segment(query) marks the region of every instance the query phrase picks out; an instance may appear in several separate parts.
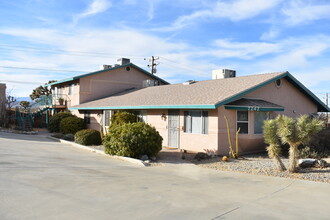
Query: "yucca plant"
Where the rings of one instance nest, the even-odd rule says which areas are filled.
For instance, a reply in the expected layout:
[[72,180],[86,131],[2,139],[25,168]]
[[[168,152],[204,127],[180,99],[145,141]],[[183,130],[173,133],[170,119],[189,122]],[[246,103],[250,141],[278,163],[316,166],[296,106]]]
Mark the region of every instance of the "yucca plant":
[[313,119],[306,115],[301,116],[298,118],[296,120],[287,116],[280,115],[276,118],[278,126],[277,134],[280,138],[283,144],[289,144],[290,147],[289,152],[289,169],[288,167],[289,172],[296,172],[299,153],[298,148],[300,144],[306,144],[310,140],[311,136],[317,133],[323,129],[323,122],[317,119]]
[[264,122],[263,131],[265,143],[270,145],[266,148],[268,153],[269,157],[273,159],[275,164],[278,171],[285,171],[286,169],[285,165],[283,163],[280,157],[281,155],[281,144],[279,138],[277,134],[277,124],[276,120],[265,120]]

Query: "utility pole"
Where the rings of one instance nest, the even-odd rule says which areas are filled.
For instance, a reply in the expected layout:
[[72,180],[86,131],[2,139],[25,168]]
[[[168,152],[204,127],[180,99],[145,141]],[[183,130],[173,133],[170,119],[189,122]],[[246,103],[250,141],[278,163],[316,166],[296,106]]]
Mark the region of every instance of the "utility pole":
[[160,64],[155,62],[155,61],[159,59],[159,57],[155,58],[153,55],[151,59],[149,59],[149,63],[150,62],[152,63],[147,66],[150,68],[151,68],[151,73],[154,74],[157,72],[156,66]]
[[[326,93],[326,104],[329,108],[329,93]],[[329,126],[329,112],[327,112],[327,126]]]

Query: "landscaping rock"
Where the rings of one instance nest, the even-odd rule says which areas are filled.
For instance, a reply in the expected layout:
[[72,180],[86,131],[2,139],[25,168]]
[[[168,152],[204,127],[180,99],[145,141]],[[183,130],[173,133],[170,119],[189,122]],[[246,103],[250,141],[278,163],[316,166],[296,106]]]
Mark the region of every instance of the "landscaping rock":
[[153,155],[150,159],[152,160],[150,161],[156,161],[158,159],[154,156]]
[[140,158],[140,160],[144,161],[149,160],[149,157],[146,155],[142,155]]
[[299,167],[303,168],[307,168],[314,167],[316,165],[317,161],[316,159],[299,159],[298,163]]
[[206,159],[210,159],[212,157],[206,153],[202,152],[198,152],[195,156],[194,159],[198,160],[198,161]]
[[328,165],[326,161],[321,159],[319,160],[317,160],[315,166],[321,168],[326,168]]

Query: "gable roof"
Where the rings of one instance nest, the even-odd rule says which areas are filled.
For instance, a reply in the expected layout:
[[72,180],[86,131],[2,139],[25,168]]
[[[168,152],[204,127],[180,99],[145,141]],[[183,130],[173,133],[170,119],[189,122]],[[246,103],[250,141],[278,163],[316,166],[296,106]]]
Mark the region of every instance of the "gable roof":
[[129,66],[135,68],[144,73],[152,77],[166,85],[169,84],[168,82],[156,76],[132,63],[128,63],[128,64],[117,66],[105,70],[101,70],[84,74],[72,77],[58,81],[52,83],[46,84],[46,86],[50,86],[59,84],[72,81],[85,77],[97,74],[104,72],[109,71],[120,68]]
[[176,109],[180,108],[191,109],[215,109],[221,106],[232,102],[253,91],[277,80],[278,79],[285,78],[312,100],[318,107],[318,111],[330,111],[330,109],[317,97],[297,80],[288,72],[278,72],[276,73],[263,74],[213,80],[200,81],[189,85],[177,84],[143,88],[144,89],[134,89],[113,95],[109,97],[81,104],[70,108],[83,110],[94,109]]

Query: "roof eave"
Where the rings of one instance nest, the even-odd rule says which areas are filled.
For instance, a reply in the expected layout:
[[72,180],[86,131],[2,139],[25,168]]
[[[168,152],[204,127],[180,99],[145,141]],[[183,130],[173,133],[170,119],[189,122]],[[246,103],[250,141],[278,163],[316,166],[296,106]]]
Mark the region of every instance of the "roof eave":
[[47,86],[49,86],[56,85],[68,82],[85,77],[96,74],[101,73],[107,71],[113,70],[124,67],[131,66],[152,77],[158,80],[167,85],[167,84],[171,84],[170,83],[154,75],[140,67],[132,63],[128,63],[128,64],[117,66],[105,70],[101,70],[88,73],[76,76],[59,81],[44,85]]
[[138,109],[216,109],[215,105],[148,105],[144,106],[112,106],[92,107],[84,107],[74,106],[70,108],[68,109],[70,110],[121,110],[125,109],[129,110]]

